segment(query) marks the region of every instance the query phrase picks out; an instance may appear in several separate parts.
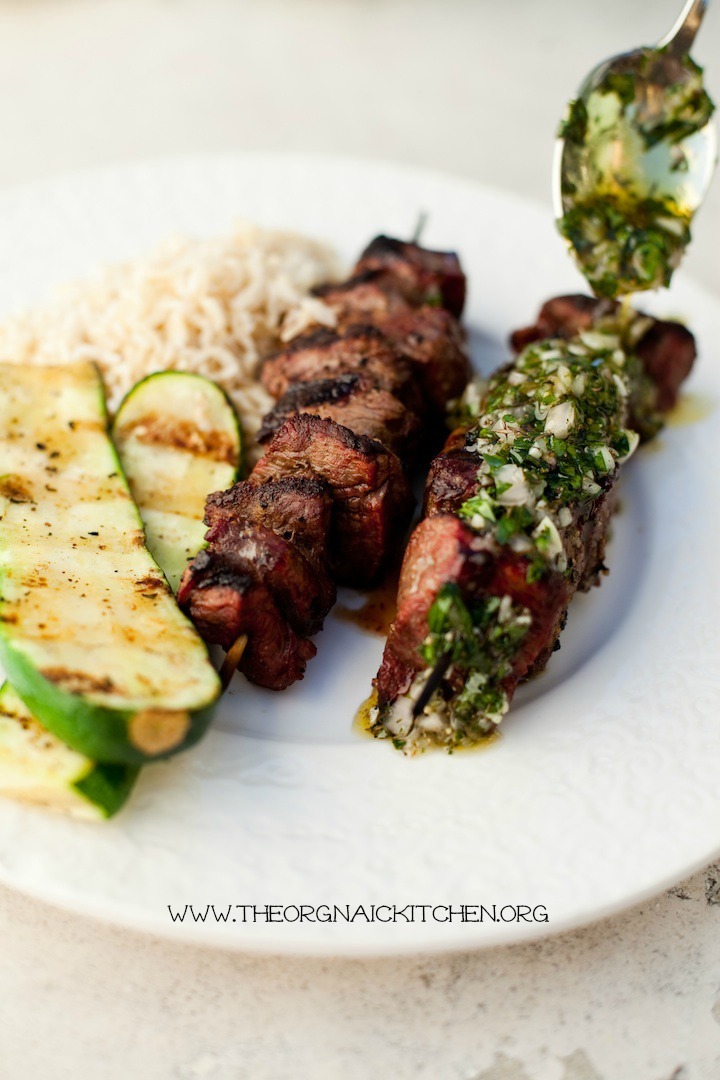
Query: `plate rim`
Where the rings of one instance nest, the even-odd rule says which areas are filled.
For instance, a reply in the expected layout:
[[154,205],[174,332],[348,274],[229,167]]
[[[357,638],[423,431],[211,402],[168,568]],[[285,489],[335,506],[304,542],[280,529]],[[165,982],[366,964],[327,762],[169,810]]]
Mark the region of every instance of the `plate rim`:
[[[557,936],[612,917],[647,901],[720,856],[720,837],[717,848],[706,858],[694,860],[679,878],[676,872],[667,875],[662,881],[600,908],[579,912],[553,923],[519,927],[506,926],[489,940],[473,940],[470,932],[464,938],[445,942],[436,937],[425,942],[415,939],[407,942],[339,941],[285,937],[283,942],[244,937],[234,940],[230,934],[221,939],[222,927],[212,934],[185,923],[179,932],[176,924],[163,925],[116,900],[95,903],[79,898],[68,890],[30,887],[0,862],[0,881],[20,892],[68,912],[92,918],[103,924],[127,928],[175,942],[257,955],[281,955],[367,958],[452,953],[500,947]],[[185,164],[197,167],[231,165],[236,168],[250,162],[257,166],[290,161],[321,167],[323,163],[341,163],[348,167],[383,170],[445,184],[460,185],[473,195],[500,196],[506,203],[551,213],[541,200],[529,198],[462,175],[388,159],[301,151],[278,150],[179,154],[70,170],[3,188],[0,192],[0,210],[16,199],[81,180],[85,182]],[[714,291],[690,276],[683,276],[683,283],[706,303],[717,304],[719,299]]]

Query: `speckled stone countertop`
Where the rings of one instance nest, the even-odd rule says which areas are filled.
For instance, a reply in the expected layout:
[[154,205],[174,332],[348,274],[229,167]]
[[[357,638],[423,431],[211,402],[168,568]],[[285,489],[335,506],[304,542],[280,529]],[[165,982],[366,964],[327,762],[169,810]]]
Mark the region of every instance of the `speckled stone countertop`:
[[363,961],[246,957],[183,946],[97,925],[0,889],[0,1075],[3,1079],[174,1080],[364,1080],[389,1077],[441,1080],[717,1080],[720,1070],[720,866],[715,866],[630,913],[536,944],[439,957]]
[[[458,955],[364,961],[260,958],[203,950],[96,924],[0,888],[0,1080],[280,1080],[431,1077],[441,1080],[717,1080],[720,1076],[720,865],[714,865],[656,899],[613,919],[539,943]],[[71,169],[174,153],[285,148],[368,155],[439,167],[547,201],[554,129],[561,103],[598,59],[660,36],[671,25],[681,1],[517,0],[500,6],[483,0],[43,0],[0,0],[0,187]],[[706,286],[720,294],[720,181],[703,211],[686,267]],[[720,16],[711,9],[696,49],[697,60],[708,63],[710,90],[720,100]]]

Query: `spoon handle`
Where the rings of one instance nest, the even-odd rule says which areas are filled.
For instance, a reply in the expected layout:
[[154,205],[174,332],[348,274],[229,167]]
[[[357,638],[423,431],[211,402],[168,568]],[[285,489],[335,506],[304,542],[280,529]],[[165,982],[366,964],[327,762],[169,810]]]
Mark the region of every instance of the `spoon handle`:
[[684,8],[671,30],[659,43],[658,48],[666,48],[677,56],[683,56],[688,54],[697,33],[710,0],[688,0]]

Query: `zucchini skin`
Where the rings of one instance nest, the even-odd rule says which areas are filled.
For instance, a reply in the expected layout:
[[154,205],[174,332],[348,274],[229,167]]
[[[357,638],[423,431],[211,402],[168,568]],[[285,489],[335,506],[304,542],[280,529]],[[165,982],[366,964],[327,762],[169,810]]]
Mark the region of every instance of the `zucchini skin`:
[[34,715],[65,744],[78,752],[103,762],[139,766],[152,761],[165,759],[196,744],[207,731],[215,709],[215,701],[205,707],[187,714],[187,733],[182,739],[166,750],[149,753],[133,744],[131,730],[137,711],[102,707],[78,694],[70,693],[44,677],[22,652],[16,649],[0,635],[0,661],[10,684]]
[[99,763],[69,749],[39,723],[7,681],[0,688],[0,795],[32,803],[88,821],[104,820],[114,815],[125,803],[135,783],[139,770],[133,766]]
[[115,815],[126,802],[133,788],[140,768],[115,764],[96,762],[92,771],[84,778],[75,783],[75,788],[87,801],[98,809],[102,818],[107,819]]
[[149,375],[132,387],[121,403],[112,426],[112,437],[144,525],[147,547],[164,573],[174,593],[178,590],[183,573],[188,563],[204,545],[205,527],[203,522],[206,498],[212,491],[228,489],[237,479],[242,465],[244,447],[240,425],[233,406],[226,394],[216,383],[197,373],[165,371]]
[[[121,546],[116,561],[97,540],[80,546],[78,564],[90,553],[109,584],[118,585],[116,604],[138,610],[131,622],[124,612],[128,633],[136,638],[145,634],[149,652],[141,644],[130,646],[131,666],[126,653],[118,654],[117,669],[105,660],[105,671],[89,670],[88,676],[111,675],[121,684],[121,692],[67,689],[42,673],[53,666],[55,642],[63,668],[62,646],[74,646],[82,659],[84,639],[76,643],[70,630],[62,637],[62,610],[80,604],[73,590],[45,592],[57,621],[48,647],[38,638],[37,623],[23,629],[22,562],[22,540],[18,540],[18,521],[3,529],[13,502],[27,500],[10,498],[0,514],[0,556],[5,570],[0,574],[0,660],[14,689],[41,724],[74,750],[103,763],[135,766],[171,756],[195,744],[207,730],[221,687],[204,645],[175,604],[163,576],[142,542],[141,521],[107,430],[107,417],[99,372],[90,363],[58,368],[17,369],[12,365],[0,365],[0,380],[7,399],[15,389],[24,408],[12,408],[26,428],[13,441],[6,430],[0,430],[0,448],[21,445],[21,462],[28,462],[26,474],[36,484],[36,450],[54,439],[62,451],[57,460],[69,459],[66,484],[87,482],[91,490],[97,475],[102,476],[106,501],[98,503],[98,526],[83,539],[90,541],[107,525]],[[65,561],[74,554],[42,539],[38,526],[45,516],[61,525],[77,509],[63,487],[63,467],[53,467],[54,495],[21,525],[38,551],[38,567],[42,571],[44,555],[51,571],[57,569],[57,551]],[[80,416],[76,425],[73,412],[62,413],[56,430],[48,426],[53,392],[61,402],[70,397]],[[147,574],[153,578],[151,603],[132,591]],[[100,607],[91,596],[83,607],[91,624]],[[91,625],[87,642],[90,658],[95,644]],[[151,688],[142,694],[138,689],[140,675]],[[106,644],[106,652],[113,649],[111,636]],[[12,551],[20,551],[13,566]],[[177,663],[177,649],[185,662]],[[112,578],[121,566],[121,578]],[[93,502],[86,498],[81,510]]]

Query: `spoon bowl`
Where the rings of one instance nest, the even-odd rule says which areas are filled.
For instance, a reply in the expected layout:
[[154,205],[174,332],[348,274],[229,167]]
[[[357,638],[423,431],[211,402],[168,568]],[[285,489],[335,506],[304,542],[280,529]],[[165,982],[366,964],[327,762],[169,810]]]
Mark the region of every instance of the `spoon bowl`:
[[717,128],[710,118],[713,107],[702,85],[702,71],[687,55],[709,0],[689,0],[676,26],[656,47],[638,48],[603,61],[590,72],[571,105],[556,144],[553,168],[553,207],[558,223],[593,291],[611,297],[668,283],[690,239],[690,222],[708,192],[718,154]]
[[[616,174],[626,181],[642,175],[646,178],[646,186],[675,198],[692,214],[698,209],[705,197],[711,183],[718,155],[718,137],[716,123],[712,119],[700,129],[669,147],[661,142],[648,147],[631,147],[623,137],[613,139],[604,156],[611,159]],[[595,90],[614,75],[622,77],[632,74],[635,80],[635,107],[637,121],[658,122],[662,119],[663,105],[669,87],[687,83],[688,74],[674,55],[657,49],[636,49],[603,61],[592,70],[578,91],[578,99],[587,105]],[[564,193],[570,185],[578,183],[578,167],[586,173],[593,163],[578,161],[567,139],[562,134],[556,141],[553,165],[553,206],[556,217],[561,218],[568,208]],[[645,77],[649,59],[652,78]],[[683,159],[685,164],[679,169],[677,163]]]

